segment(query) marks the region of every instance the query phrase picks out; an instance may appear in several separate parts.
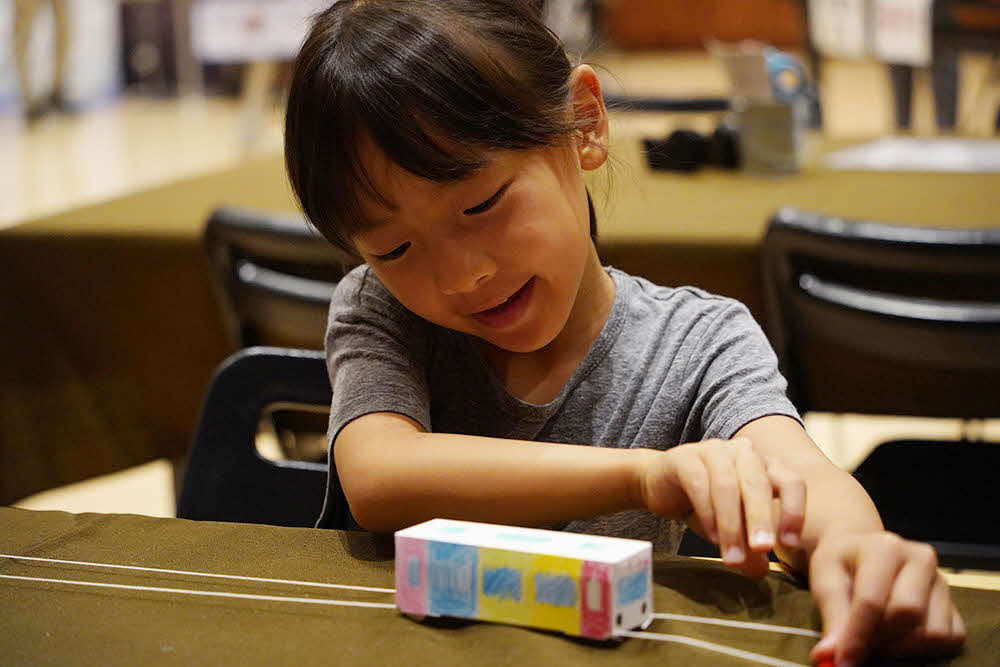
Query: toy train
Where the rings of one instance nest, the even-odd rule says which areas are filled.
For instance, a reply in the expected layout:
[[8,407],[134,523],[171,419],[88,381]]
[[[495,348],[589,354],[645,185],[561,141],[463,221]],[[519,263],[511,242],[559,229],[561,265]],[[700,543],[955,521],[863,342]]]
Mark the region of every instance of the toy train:
[[468,618],[528,626],[596,639],[609,639],[635,627],[647,627],[652,619],[651,543],[644,541],[441,519],[436,519],[395,532],[396,607],[408,615]]

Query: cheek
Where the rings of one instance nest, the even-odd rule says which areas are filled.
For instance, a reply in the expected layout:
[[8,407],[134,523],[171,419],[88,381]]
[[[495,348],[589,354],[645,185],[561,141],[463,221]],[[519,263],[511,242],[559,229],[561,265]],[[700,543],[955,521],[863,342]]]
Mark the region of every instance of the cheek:
[[449,326],[448,320],[450,316],[433,280],[430,270],[426,267],[419,267],[401,271],[375,271],[388,291],[409,311],[429,321],[444,326]]
[[489,242],[491,247],[508,259],[518,263],[543,261],[551,263],[555,257],[561,262],[569,260],[567,253],[572,254],[574,248],[582,238],[576,219],[575,213],[563,199],[534,199],[526,199],[520,202],[505,225],[500,226],[490,235]]

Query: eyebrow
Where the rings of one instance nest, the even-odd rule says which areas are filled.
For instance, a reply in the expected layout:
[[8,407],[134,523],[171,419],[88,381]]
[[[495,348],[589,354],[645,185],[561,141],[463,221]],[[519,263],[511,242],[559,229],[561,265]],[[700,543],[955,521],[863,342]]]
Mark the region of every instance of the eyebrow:
[[[462,177],[439,183],[443,187],[450,185],[466,182],[479,175],[495,163],[492,159],[486,159],[480,168],[471,170],[469,173]],[[388,218],[371,217],[365,216],[359,223],[359,230],[365,233],[374,231],[391,222]],[[395,213],[399,212],[399,207],[387,199],[383,198],[386,205],[380,208],[387,208],[390,212]],[[510,184],[506,183],[501,189]]]

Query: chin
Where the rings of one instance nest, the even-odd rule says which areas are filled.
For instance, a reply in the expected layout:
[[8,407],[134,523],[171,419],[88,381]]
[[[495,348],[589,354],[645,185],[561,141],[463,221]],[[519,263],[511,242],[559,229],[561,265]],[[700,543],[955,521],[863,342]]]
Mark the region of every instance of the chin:
[[559,331],[553,332],[539,332],[531,335],[512,333],[506,335],[502,334],[495,334],[491,336],[484,336],[484,339],[496,347],[512,353],[527,354],[541,350],[554,341],[558,336]]

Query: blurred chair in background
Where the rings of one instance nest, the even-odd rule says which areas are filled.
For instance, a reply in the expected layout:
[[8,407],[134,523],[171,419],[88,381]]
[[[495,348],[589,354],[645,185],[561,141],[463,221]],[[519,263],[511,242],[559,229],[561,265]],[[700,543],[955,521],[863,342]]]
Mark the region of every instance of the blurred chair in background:
[[[322,350],[331,294],[338,281],[357,261],[339,251],[316,232],[300,217],[280,216],[233,208],[219,208],[210,216],[205,229],[204,240],[213,270],[217,293],[234,347],[265,345]],[[276,443],[282,457],[303,460],[323,460],[326,455],[326,410],[285,409],[280,407],[261,419],[262,437]]]
[[[226,360],[217,370],[204,401],[197,431],[189,453],[182,491],[179,495],[177,514],[179,518],[302,527],[313,527],[323,505],[327,482],[327,467],[325,463],[265,460],[258,455],[255,445],[258,422],[268,407],[276,403],[308,404],[328,408],[331,396],[323,352],[259,347],[244,350]],[[347,528],[349,507],[334,475],[334,497],[340,499],[334,515],[339,517],[334,527]]]
[[[929,229],[853,221],[784,209],[771,220],[761,251],[767,332],[789,384],[789,395],[800,411],[959,418],[969,420],[1000,417],[1000,229],[964,230]],[[930,542],[937,550],[942,564],[957,567],[1000,568],[1000,535],[995,514],[1000,498],[995,476],[1000,466],[1000,443],[907,440],[882,443],[857,469],[856,476],[878,505],[887,529],[912,539]]]
[[213,212],[206,224],[204,239],[231,337],[236,346],[271,345],[317,349],[322,349],[330,297],[337,282],[358,261],[337,250],[300,217],[282,216],[236,208],[222,207]]

